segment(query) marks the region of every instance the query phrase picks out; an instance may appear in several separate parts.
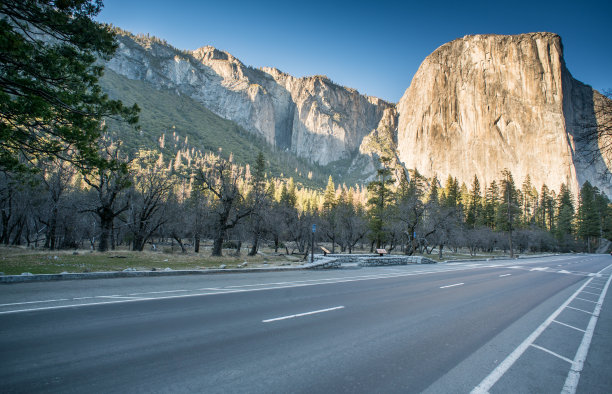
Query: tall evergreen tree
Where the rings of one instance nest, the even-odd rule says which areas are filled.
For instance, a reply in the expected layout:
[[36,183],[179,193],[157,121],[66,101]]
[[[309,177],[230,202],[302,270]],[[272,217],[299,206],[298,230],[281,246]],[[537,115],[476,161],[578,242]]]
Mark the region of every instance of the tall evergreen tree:
[[497,228],[508,233],[508,239],[510,251],[510,257],[514,258],[512,234],[516,227],[518,217],[520,213],[520,208],[518,207],[517,192],[512,175],[507,169],[502,171],[500,203],[497,213]]
[[439,181],[436,174],[433,178],[432,178],[428,197],[428,201],[429,203],[438,204],[439,202]]
[[288,182],[283,184],[283,186],[281,190],[280,201],[281,204],[288,207],[295,208],[297,203],[297,197],[293,180],[291,177]]
[[457,179],[449,175],[447,179],[444,191],[445,198],[442,202],[442,205],[449,208],[453,208],[457,207],[457,206],[460,201],[460,191]]
[[555,236],[561,244],[565,243],[566,238],[570,236],[573,232],[573,224],[575,212],[573,198],[569,189],[565,184],[562,184],[560,190],[557,204],[558,210],[556,222]]
[[397,201],[401,201],[407,198],[410,194],[414,192],[412,189],[405,170],[402,169],[400,172],[400,177],[398,186],[396,194],[397,194]]
[[480,183],[478,178],[475,174],[474,177],[468,199],[468,206],[466,219],[466,223],[469,228],[475,228],[478,220],[481,215],[482,207],[482,200]]
[[496,215],[499,204],[499,188],[496,181],[494,179],[486,190],[485,199],[483,210],[483,224],[491,229],[495,229],[496,219]]
[[595,202],[596,208],[599,214],[600,220],[600,236],[607,239],[612,239],[612,205],[608,197],[604,193],[600,192],[595,197]]
[[539,206],[538,221],[541,227],[549,231],[553,232],[555,224],[555,210],[556,204],[554,194],[554,192],[551,192],[547,185],[545,183],[541,189]]
[[531,182],[531,178],[529,174],[528,174],[523,182],[521,192],[521,207],[522,221],[523,225],[528,226],[532,220],[533,200],[532,196],[533,192],[533,187]]
[[592,253],[592,243],[600,234],[600,221],[595,202],[596,189],[587,180],[583,185],[580,191],[580,197],[578,211],[578,235],[585,240],[588,252]]
[[324,193],[323,210],[324,213],[329,214],[332,210],[336,204],[336,192],[334,183],[331,174],[328,179],[328,182]]
[[368,202],[369,207],[371,238],[377,248],[381,248],[387,238],[387,234],[384,228],[386,224],[387,216],[387,208],[394,198],[391,188],[395,181],[392,176],[390,165],[391,158],[381,156],[380,161],[382,167],[377,170],[377,179],[369,183],[367,187],[370,195]]

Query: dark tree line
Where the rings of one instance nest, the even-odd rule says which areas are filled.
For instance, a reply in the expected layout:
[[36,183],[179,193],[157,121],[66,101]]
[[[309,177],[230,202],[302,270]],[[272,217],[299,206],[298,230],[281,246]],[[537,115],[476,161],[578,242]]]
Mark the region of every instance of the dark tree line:
[[310,250],[311,224],[317,224],[316,242],[330,243],[333,251],[352,253],[357,247],[386,248],[389,252],[411,254],[430,254],[436,251],[441,258],[444,251],[466,248],[471,252],[500,250],[511,253],[530,251],[594,251],[601,238],[612,238],[612,206],[607,196],[587,182],[576,199],[564,184],[557,193],[543,185],[538,192],[527,176],[519,189],[509,171],[502,171],[500,179],[482,187],[476,176],[469,188],[450,175],[443,185],[437,177],[427,178],[415,170],[401,172],[398,181],[392,178],[384,160],[375,180],[367,188],[335,186],[331,176],[324,191],[302,188],[290,179],[272,179],[266,175],[266,160],[261,153],[253,167],[242,167],[218,155],[204,154],[187,149],[172,157],[165,157],[159,151],[144,150],[130,156],[122,154],[120,144],[107,140],[101,155],[122,164],[121,170],[102,169],[83,173],[66,162],[47,163],[34,173],[0,173],[0,243],[44,247],[49,249],[87,247],[104,251],[121,245],[139,251],[169,242],[178,244],[182,251],[200,252],[202,239],[212,242],[211,255],[221,255],[228,247],[240,254],[243,243],[248,244],[248,254],[255,255],[262,245],[268,245],[278,252],[305,254]]

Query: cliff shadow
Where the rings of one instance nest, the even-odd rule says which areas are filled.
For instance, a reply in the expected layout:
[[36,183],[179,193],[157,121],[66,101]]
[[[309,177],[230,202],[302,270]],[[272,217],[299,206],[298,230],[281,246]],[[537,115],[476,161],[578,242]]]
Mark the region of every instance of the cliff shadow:
[[572,158],[576,171],[576,175],[579,189],[587,181],[598,188],[612,198],[612,157],[612,146],[609,141],[611,137],[609,133],[602,133],[607,124],[609,129],[610,115],[604,113],[612,108],[612,101],[597,92],[589,86],[575,80],[566,69],[563,81],[563,111],[565,119],[568,142],[571,150]]

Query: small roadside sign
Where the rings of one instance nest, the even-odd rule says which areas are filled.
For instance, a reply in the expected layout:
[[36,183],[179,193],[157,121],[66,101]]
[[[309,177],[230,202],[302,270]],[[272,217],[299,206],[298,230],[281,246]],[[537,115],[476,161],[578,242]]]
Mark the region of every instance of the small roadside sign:
[[316,224],[312,224],[312,233],[315,233],[316,231]]

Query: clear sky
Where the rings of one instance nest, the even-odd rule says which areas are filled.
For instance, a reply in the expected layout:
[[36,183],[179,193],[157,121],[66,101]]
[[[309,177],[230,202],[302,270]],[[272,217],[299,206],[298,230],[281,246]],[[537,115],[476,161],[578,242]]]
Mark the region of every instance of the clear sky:
[[566,65],[575,78],[600,90],[612,89],[612,0],[507,1],[386,1],[319,1],[219,0],[215,1],[177,0],[104,0],[104,8],[97,19],[135,33],[147,33],[162,38],[179,49],[195,49],[209,44],[230,53],[252,67],[272,66],[297,77],[324,74],[335,82],[358,90],[362,93],[397,102],[403,94],[423,59],[441,45],[468,34],[516,34],[540,31],[554,32],[562,36]]

